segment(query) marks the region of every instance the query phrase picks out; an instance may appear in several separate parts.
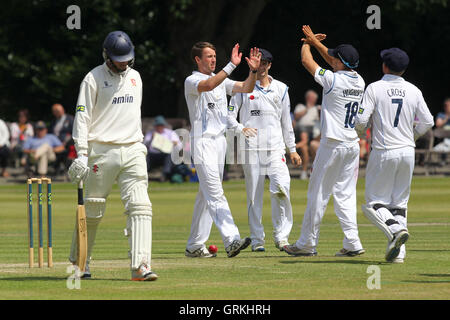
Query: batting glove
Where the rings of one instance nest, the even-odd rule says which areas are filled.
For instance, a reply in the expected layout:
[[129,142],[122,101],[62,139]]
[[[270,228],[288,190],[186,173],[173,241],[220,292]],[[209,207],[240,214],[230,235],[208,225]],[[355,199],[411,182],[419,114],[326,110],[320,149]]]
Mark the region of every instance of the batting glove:
[[69,168],[68,173],[70,179],[73,183],[78,184],[81,180],[85,181],[89,173],[89,168],[87,165],[88,161],[88,157],[83,155],[81,155],[76,159],[74,160]]

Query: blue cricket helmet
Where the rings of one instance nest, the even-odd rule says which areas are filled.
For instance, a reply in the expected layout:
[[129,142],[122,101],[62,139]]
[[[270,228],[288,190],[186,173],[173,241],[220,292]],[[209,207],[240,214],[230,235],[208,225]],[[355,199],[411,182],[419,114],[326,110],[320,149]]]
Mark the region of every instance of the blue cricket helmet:
[[104,58],[119,62],[132,61],[133,63],[135,57],[134,46],[129,37],[125,32],[121,31],[113,31],[108,34],[105,39],[103,44],[103,48]]

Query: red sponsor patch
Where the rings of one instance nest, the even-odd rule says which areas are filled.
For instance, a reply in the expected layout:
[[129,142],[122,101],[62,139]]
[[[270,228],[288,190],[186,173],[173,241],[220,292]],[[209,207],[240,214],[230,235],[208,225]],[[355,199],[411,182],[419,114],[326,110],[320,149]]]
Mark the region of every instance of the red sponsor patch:
[[135,79],[131,79],[132,85],[132,86],[136,86],[136,80]]
[[251,100],[254,100],[255,99],[254,95],[252,95],[248,98]]
[[98,165],[95,164],[93,167],[93,172],[96,173],[97,173],[99,168]]

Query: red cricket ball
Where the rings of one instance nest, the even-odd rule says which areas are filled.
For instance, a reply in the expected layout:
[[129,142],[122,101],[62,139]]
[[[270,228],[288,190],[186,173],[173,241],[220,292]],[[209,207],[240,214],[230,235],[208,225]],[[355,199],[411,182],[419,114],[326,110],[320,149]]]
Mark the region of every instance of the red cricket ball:
[[212,254],[217,253],[218,249],[217,246],[213,245],[210,245],[208,249],[208,251]]

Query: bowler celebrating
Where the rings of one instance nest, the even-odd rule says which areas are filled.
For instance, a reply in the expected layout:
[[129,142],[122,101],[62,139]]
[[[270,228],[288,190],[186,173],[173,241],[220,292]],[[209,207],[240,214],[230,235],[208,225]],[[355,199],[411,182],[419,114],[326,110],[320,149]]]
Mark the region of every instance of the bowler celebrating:
[[[103,44],[103,55],[105,63],[91,70],[85,77],[81,84],[77,104],[73,130],[73,137],[78,156],[69,169],[69,176],[73,182],[85,180],[85,203],[87,222],[88,248],[88,264],[94,244],[98,225],[105,213],[106,200],[116,179],[120,189],[121,199],[125,207],[127,222],[125,233],[129,240],[131,264],[131,279],[135,281],[156,280],[158,276],[151,271],[152,213],[152,206],[148,196],[148,181],[146,161],[147,149],[142,142],[141,115],[142,85],[140,74],[132,68],[134,60],[134,47],[128,35],[121,31],[115,31],[108,34]],[[75,263],[77,248],[75,231],[70,254],[70,261]],[[89,265],[83,277],[90,277]]]
[[[301,163],[301,159],[296,151],[294,134],[290,114],[290,102],[287,85],[269,76],[269,71],[272,65],[273,58],[271,53],[264,49],[259,49],[262,55],[260,65],[258,69],[256,85],[252,93],[245,93],[235,94],[231,100],[228,109],[228,118],[229,128],[233,128],[235,132],[246,135],[245,143],[246,163],[243,165],[246,183],[248,216],[252,243],[252,251],[264,251],[265,237],[262,221],[263,198],[265,177],[268,176],[270,180],[270,191],[272,207],[273,234],[275,246],[279,249],[288,244],[288,238],[293,224],[292,211],[290,200],[290,177],[285,156],[287,147],[290,160],[298,167]],[[240,124],[236,119],[240,109]]]
[[[372,126],[372,148],[367,166],[365,192],[366,204],[362,206],[365,216],[380,229],[384,232],[388,239],[385,258],[388,262],[403,263],[406,254],[405,243],[409,237],[407,226],[407,206],[410,194],[410,189],[415,159],[415,140],[435,124],[421,92],[418,88],[401,77],[409,64],[409,56],[403,51],[397,47],[381,51],[383,78],[371,84],[366,89],[361,107],[356,118],[356,128],[360,133],[365,131],[370,122]],[[419,120],[414,128],[415,118]]]
[[[320,224],[330,197],[333,194],[335,212],[339,220],[344,234],[343,247],[335,256],[350,257],[365,253],[359,238],[357,224],[356,195],[356,187],[359,164],[359,150],[358,137],[354,128],[355,118],[364,90],[365,83],[361,76],[354,70],[359,65],[359,54],[353,46],[346,44],[340,45],[333,49],[326,48],[316,37],[309,26],[302,26],[305,37],[301,52],[303,65],[314,78],[323,88],[321,120],[321,137],[320,146],[313,164],[313,169],[310,179],[307,196],[307,206],[302,224],[301,235],[295,244],[283,247],[288,254],[299,256],[310,256],[317,255],[316,248],[318,244]],[[329,65],[333,67],[333,72],[322,68],[314,61],[310,49],[310,45],[314,46]]]
[[189,112],[191,127],[191,151],[199,181],[199,190],[195,203],[190,236],[187,243],[185,255],[189,257],[213,257],[217,254],[210,254],[205,245],[210,233],[212,222],[217,226],[221,235],[228,257],[233,257],[250,244],[250,238],[241,239],[238,229],[235,224],[222,188],[222,180],[227,142],[224,134],[227,127],[227,95],[240,92],[245,93],[252,92],[256,81],[256,73],[260,63],[260,54],[257,48],[251,49],[249,58],[245,58],[250,69],[250,74],[244,82],[236,82],[227,78],[241,61],[242,53],[239,53],[239,43],[232,48],[231,60],[222,70],[215,74],[216,62],[216,48],[209,42],[198,42],[192,48],[191,57],[198,69],[185,79],[185,96]]

